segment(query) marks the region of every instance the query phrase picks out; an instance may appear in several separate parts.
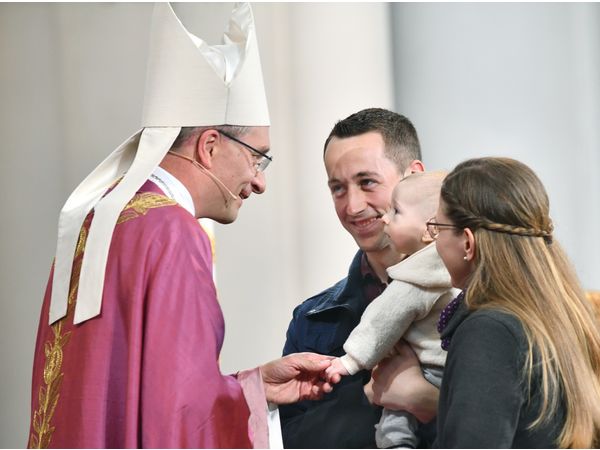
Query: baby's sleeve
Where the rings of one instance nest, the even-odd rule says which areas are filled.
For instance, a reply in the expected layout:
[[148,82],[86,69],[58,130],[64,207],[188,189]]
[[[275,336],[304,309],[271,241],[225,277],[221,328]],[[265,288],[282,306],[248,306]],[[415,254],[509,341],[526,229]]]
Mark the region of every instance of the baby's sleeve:
[[408,283],[393,281],[380,296],[373,300],[363,314],[360,322],[350,334],[343,347],[347,355],[342,357],[342,361],[350,373],[355,369],[354,373],[361,369],[371,369],[388,354],[410,326],[422,313],[424,306],[423,293]]

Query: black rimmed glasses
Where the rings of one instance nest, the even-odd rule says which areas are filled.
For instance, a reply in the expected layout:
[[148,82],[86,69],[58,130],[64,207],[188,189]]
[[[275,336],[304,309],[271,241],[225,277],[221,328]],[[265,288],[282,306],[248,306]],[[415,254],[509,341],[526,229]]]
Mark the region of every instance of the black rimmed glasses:
[[440,229],[446,228],[450,228],[459,229],[461,228],[451,224],[447,224],[435,222],[435,217],[430,219],[430,220],[426,222],[427,230],[431,238],[435,240],[439,237]]
[[229,139],[241,145],[247,149],[251,151],[256,158],[256,162],[255,167],[258,172],[264,172],[264,171],[272,161],[272,157],[268,155],[264,152],[258,150],[248,144],[225,132],[219,129],[217,129],[218,132]]

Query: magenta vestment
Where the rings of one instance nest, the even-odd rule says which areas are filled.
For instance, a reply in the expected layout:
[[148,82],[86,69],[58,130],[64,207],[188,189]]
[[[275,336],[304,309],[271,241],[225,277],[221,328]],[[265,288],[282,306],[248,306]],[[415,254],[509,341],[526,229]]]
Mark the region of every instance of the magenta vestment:
[[224,323],[212,277],[212,257],[209,239],[195,218],[183,208],[168,198],[151,182],[147,181],[121,214],[113,235],[106,272],[101,315],[79,325],[73,325],[74,301],[86,236],[92,217],[91,213],[85,221],[75,255],[67,316],[49,327],[48,320],[52,274],[46,290],[37,337],[32,384],[32,420],[29,447],[93,448],[104,447],[173,447],[238,448],[267,446],[266,417],[266,402],[258,368],[232,376],[221,375],[218,360],[224,337]]

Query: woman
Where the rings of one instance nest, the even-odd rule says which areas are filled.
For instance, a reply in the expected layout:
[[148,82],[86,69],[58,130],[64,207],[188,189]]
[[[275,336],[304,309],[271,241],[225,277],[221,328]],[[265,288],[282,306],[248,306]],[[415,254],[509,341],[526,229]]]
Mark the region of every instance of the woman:
[[532,170],[520,162],[505,158],[481,158],[466,161],[457,166],[444,180],[437,216],[428,223],[428,229],[451,276],[453,285],[464,290],[443,312],[439,325],[448,355],[438,406],[438,446],[443,447],[479,447],[494,448],[569,447],[588,448],[600,445],[600,331],[592,310],[564,253],[553,237],[548,198],[543,185]]

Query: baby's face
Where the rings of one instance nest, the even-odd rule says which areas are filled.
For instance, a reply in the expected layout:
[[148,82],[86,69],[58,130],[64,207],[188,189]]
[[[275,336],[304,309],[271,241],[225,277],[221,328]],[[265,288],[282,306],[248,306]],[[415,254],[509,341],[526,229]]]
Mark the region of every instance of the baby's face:
[[391,207],[384,215],[382,219],[384,223],[384,233],[387,234],[395,248],[398,252],[409,255],[414,253],[427,245],[422,239],[426,230],[425,222],[429,219],[424,214],[421,208],[410,197],[411,189],[402,189],[402,183],[394,189]]

